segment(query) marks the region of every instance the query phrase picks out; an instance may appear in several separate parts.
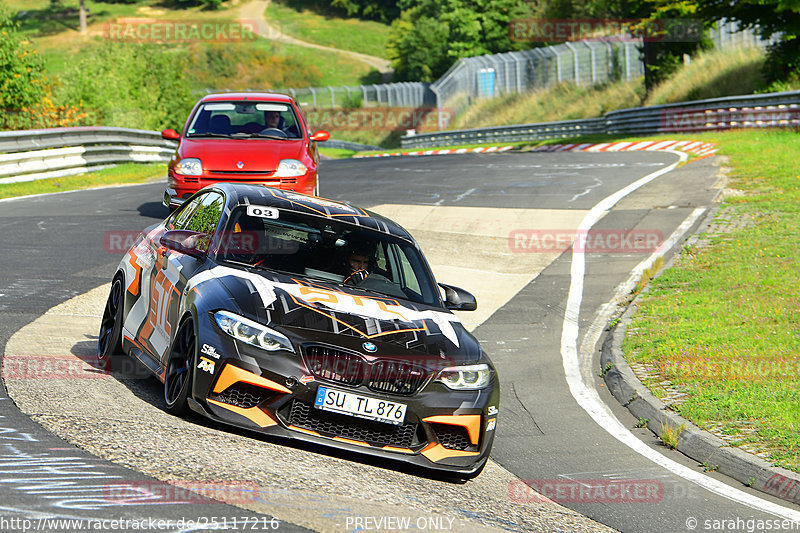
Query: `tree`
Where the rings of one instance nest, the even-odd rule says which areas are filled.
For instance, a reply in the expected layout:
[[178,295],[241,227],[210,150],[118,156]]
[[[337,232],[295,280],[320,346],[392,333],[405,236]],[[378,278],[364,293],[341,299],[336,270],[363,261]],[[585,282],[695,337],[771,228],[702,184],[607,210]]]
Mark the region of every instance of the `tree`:
[[23,39],[17,30],[17,23],[11,17],[7,10],[0,3],[0,107],[5,115],[23,110],[40,102],[47,93],[47,82],[44,71],[44,63],[41,57],[28,41]]
[[505,52],[519,47],[511,39],[509,32],[511,20],[527,15],[527,7],[516,0],[423,0],[404,11],[392,24],[387,50],[397,77],[401,80],[432,81],[439,77],[459,58]]
[[[642,0],[635,9],[642,20],[638,27],[661,27],[665,30],[661,32],[646,32],[642,47],[645,75],[645,88],[648,93],[660,83],[664,81],[682,64],[683,56],[695,54],[698,50],[710,48],[712,43],[705,37],[705,30],[714,23],[699,16],[699,5],[693,0]],[[685,40],[677,40],[669,35],[671,27],[693,27],[699,30],[687,36]]]
[[87,110],[91,110],[102,118],[102,125],[155,130],[174,128],[185,120],[195,99],[191,95],[183,66],[186,62],[185,56],[179,51],[156,45],[131,45],[106,41],[95,47],[87,47],[61,78],[62,83],[57,92],[58,101]]
[[768,82],[782,81],[788,78],[800,79],[800,4],[795,0],[740,0],[736,2],[717,0],[697,0],[698,14],[708,20],[717,20],[723,18],[739,22],[743,28],[754,28],[763,39],[778,37],[778,42],[769,48],[764,73]]
[[420,6],[404,11],[400,18],[392,23],[387,52],[395,72],[395,79],[429,82],[433,81],[446,71],[451,63],[447,53],[447,46],[449,35],[448,23],[438,20],[432,10]]

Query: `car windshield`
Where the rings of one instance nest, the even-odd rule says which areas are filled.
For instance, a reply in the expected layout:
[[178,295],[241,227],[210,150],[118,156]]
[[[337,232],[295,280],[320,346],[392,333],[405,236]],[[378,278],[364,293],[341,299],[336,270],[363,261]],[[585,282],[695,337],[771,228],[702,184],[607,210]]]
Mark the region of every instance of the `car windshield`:
[[215,102],[202,103],[193,116],[186,137],[244,138],[297,139],[302,137],[300,123],[291,105],[277,102]]
[[394,298],[400,298],[429,305],[441,306],[435,286],[425,262],[415,247],[402,239],[332,220],[256,206],[239,206],[233,210],[221,238],[217,259],[352,287]]

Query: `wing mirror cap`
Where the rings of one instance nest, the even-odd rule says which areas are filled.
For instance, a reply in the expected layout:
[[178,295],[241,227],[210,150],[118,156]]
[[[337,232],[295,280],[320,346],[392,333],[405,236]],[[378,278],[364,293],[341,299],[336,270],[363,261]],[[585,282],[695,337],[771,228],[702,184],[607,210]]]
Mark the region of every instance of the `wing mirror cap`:
[[210,242],[211,238],[208,234],[204,233],[186,230],[169,230],[162,235],[159,241],[160,245],[168,249],[187,255],[201,259],[207,255],[207,249]]
[[445,307],[450,310],[469,311],[473,311],[477,309],[477,303],[475,298],[472,294],[465,290],[455,286],[439,283],[439,285],[445,292]]

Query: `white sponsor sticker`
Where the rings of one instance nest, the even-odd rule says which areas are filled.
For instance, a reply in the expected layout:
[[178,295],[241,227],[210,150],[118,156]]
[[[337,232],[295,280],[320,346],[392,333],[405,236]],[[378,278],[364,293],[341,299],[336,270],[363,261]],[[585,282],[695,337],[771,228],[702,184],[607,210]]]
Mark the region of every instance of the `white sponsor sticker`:
[[215,362],[208,359],[204,357],[201,357],[201,360],[197,367],[197,368],[207,372],[213,375],[215,368]]
[[214,347],[204,343],[201,349],[201,353],[208,355],[216,359],[220,359],[220,355],[216,352],[216,350]]
[[271,219],[279,219],[279,213],[277,209],[271,207],[251,205],[248,205],[246,213],[250,216]]

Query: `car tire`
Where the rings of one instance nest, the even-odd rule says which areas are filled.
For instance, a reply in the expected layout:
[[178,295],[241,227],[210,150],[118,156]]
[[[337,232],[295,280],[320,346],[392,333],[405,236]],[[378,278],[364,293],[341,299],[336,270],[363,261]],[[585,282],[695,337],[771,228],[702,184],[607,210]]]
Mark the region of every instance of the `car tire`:
[[197,346],[192,319],[187,319],[181,325],[172,346],[166,368],[164,383],[164,394],[167,411],[177,416],[184,416],[189,410],[188,400],[192,388],[194,364],[196,357]]
[[121,275],[117,276],[113,281],[103,313],[98,339],[97,357],[102,369],[109,372],[118,367],[117,363],[123,355],[121,339],[124,305],[124,289]]

